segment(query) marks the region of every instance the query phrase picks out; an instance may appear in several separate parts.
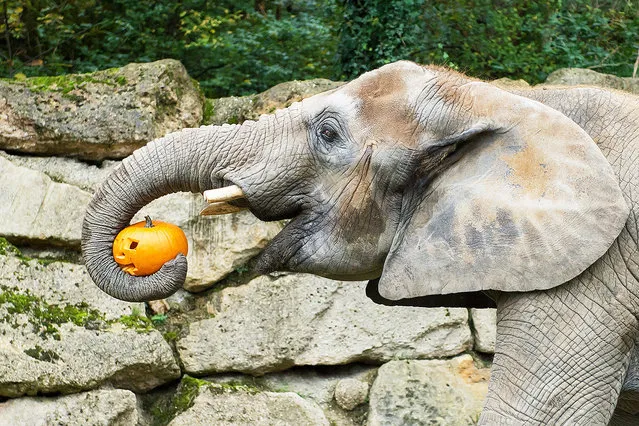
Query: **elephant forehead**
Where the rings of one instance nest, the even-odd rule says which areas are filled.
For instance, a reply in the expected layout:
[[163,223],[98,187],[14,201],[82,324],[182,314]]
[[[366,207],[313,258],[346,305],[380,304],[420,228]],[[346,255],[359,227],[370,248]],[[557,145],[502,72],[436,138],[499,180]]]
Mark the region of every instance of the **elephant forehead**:
[[403,67],[394,64],[388,68],[384,67],[376,71],[366,74],[354,82],[353,87],[346,88],[351,95],[359,99],[358,119],[361,123],[361,127],[370,133],[367,137],[380,141],[388,140],[401,143],[408,146],[414,146],[416,142],[417,131],[419,126],[414,105],[411,101],[411,92],[418,89],[418,84],[414,80],[414,75]]
[[304,113],[307,117],[312,119],[325,111],[329,110],[334,113],[337,113],[344,117],[347,121],[355,119],[360,106],[361,100],[345,91],[340,89],[320,94],[303,100],[301,103]]

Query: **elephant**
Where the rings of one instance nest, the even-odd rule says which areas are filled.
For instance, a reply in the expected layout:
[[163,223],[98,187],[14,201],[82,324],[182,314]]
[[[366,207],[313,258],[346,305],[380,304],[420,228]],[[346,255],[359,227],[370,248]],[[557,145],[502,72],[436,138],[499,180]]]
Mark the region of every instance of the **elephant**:
[[630,401],[622,415],[631,417],[639,392],[639,204],[639,98],[630,94],[587,87],[506,90],[443,67],[398,61],[366,73],[340,87],[238,125],[207,126],[175,132],[154,141],[134,152],[105,180],[86,209],[81,245],[87,270],[97,285],[111,296],[132,302],[165,298],[183,285],[188,265],[181,254],[153,274],[136,278],[123,272],[112,258],[112,241],[142,206],[163,195],[179,191],[201,192],[235,186],[242,196],[220,202],[237,209],[246,208],[263,221],[288,219],[288,223],[254,260],[257,272],[265,274],[277,271],[310,273],[338,280],[368,280],[367,295],[380,304],[497,308],[497,339],[488,393],[479,423],[486,425],[609,424],[619,400]]

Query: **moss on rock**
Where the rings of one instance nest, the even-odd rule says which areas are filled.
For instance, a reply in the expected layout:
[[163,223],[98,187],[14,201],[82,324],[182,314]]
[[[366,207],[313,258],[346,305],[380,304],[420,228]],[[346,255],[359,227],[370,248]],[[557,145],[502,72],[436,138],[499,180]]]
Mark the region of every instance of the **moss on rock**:
[[216,394],[236,392],[241,392],[251,394],[255,394],[265,390],[252,385],[240,382],[216,383],[194,377],[184,374],[175,392],[168,402],[166,398],[156,400],[150,410],[153,417],[153,426],[163,426],[167,424],[178,415],[187,410],[193,406],[196,398],[204,391],[208,391]]
[[105,326],[109,323],[104,318],[104,314],[95,309],[90,309],[86,302],[74,305],[59,305],[49,304],[40,298],[34,295],[28,290],[22,290],[15,287],[0,286],[0,306],[5,308],[5,314],[1,319],[6,322],[18,327],[17,314],[25,314],[35,333],[39,334],[42,338],[51,337],[56,340],[60,340],[60,334],[59,325],[66,323],[71,323],[77,326],[89,328],[101,324]]

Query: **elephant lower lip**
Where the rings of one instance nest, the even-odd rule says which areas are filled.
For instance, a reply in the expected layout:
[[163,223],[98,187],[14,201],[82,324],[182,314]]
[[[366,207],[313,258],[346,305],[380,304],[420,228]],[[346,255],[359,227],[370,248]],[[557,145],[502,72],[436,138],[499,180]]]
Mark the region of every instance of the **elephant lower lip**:
[[235,213],[246,209],[246,207],[237,206],[226,202],[221,202],[217,203],[212,203],[200,211],[200,215],[206,216],[209,215],[221,215]]

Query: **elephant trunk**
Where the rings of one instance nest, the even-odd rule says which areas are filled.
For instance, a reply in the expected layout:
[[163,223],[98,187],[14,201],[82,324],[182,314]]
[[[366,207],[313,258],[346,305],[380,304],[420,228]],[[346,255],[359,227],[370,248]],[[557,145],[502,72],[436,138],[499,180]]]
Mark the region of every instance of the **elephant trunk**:
[[88,206],[82,229],[82,250],[85,263],[90,276],[101,289],[115,298],[133,302],[153,300],[167,297],[179,289],[185,281],[187,270],[186,257],[180,254],[174,259],[164,264],[160,270],[148,276],[132,276],[122,270],[115,261],[112,254],[113,241],[120,230],[126,227],[139,209],[153,200],[167,194],[181,191],[200,192],[222,186],[225,181],[230,180],[235,165],[231,164],[230,151],[238,161],[246,161],[251,155],[249,143],[240,149],[225,149],[222,145],[252,127],[255,123],[247,123],[240,126],[203,127],[198,129],[188,129],[165,136],[136,151],[121,164],[107,179],[98,190]]

